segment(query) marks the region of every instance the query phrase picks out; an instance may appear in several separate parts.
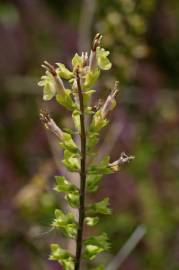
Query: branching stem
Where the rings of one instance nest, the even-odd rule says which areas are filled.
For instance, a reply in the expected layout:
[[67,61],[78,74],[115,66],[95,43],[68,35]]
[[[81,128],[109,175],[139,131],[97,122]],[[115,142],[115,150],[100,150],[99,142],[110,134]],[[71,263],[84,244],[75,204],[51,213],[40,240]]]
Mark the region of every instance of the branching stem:
[[85,213],[85,196],[86,176],[86,137],[85,124],[84,107],[83,96],[81,87],[79,69],[77,69],[76,78],[77,82],[78,92],[80,107],[80,122],[81,130],[80,134],[81,138],[81,157],[80,178],[80,198],[79,217],[78,228],[76,246],[76,247],[75,270],[80,270],[80,266],[82,249],[83,232]]

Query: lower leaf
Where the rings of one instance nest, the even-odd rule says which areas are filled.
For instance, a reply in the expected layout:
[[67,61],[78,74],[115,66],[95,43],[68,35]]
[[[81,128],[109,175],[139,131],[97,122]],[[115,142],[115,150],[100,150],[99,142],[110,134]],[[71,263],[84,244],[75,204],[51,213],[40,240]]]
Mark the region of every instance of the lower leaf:
[[49,258],[50,260],[54,260],[59,262],[62,266],[64,269],[65,270],[74,270],[74,259],[72,255],[67,251],[63,249],[57,244],[51,244],[51,254]]
[[96,256],[98,254],[109,249],[110,247],[109,243],[108,242],[108,238],[106,234],[107,233],[104,233],[98,236],[94,236],[90,237],[86,240],[83,242],[85,243],[84,258],[91,260],[93,260]]
[[59,228],[63,230],[64,234],[72,238],[75,238],[77,233],[77,225],[74,217],[72,213],[68,213],[66,214],[61,211],[62,210],[56,209],[55,212],[55,217],[56,217],[53,222],[52,225],[54,228]]

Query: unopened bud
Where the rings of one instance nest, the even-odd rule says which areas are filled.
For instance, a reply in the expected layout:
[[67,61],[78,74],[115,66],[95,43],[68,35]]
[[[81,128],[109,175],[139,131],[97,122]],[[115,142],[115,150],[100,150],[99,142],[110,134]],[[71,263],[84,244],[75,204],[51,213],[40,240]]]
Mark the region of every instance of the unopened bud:
[[98,46],[100,46],[101,41],[102,37],[102,35],[98,33],[97,35],[96,33],[96,35],[93,42],[92,47],[90,54],[89,63],[90,70],[94,71],[97,67],[97,61],[96,50]]
[[96,51],[97,47],[100,46],[102,37],[103,36],[99,33],[97,33],[94,38],[92,46],[92,50],[95,51]]
[[88,58],[88,53],[86,52],[82,52],[83,63],[83,67],[87,66],[88,64],[89,59]]
[[65,93],[65,89],[62,79],[59,77],[55,76],[54,79],[55,86],[56,92],[57,94],[62,95]]
[[111,163],[109,163],[109,167],[115,172],[120,170],[120,166],[131,161],[135,158],[134,156],[130,156],[126,155],[123,151],[123,154],[122,152],[119,159]]
[[91,71],[94,71],[97,67],[97,66],[96,51],[91,50],[90,54],[89,63],[89,67]]
[[112,90],[110,95],[107,98],[104,104],[101,109],[101,114],[102,118],[105,118],[110,111],[116,106],[116,101],[115,99],[116,95],[119,91],[118,86],[118,82],[116,82],[115,85],[114,89]]
[[57,94],[61,95],[64,94],[65,90],[65,89],[62,79],[58,76],[57,75],[56,71],[53,65],[52,65],[46,61],[43,62],[45,63],[41,66],[44,68],[52,75],[54,82],[54,86]]
[[50,116],[47,112],[43,111],[41,111],[40,114],[40,119],[44,124],[46,128],[47,129],[51,131],[52,133],[56,135],[58,139],[63,140],[64,136],[63,131],[59,128],[55,122]]

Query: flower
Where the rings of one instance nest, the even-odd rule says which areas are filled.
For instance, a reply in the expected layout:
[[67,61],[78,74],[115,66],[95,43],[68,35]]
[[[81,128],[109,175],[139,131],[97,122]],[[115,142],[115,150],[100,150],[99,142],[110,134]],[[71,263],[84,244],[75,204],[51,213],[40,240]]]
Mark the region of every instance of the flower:
[[63,95],[65,92],[65,88],[62,79],[58,76],[56,71],[54,67],[46,61],[43,62],[45,63],[41,66],[46,69],[45,75],[42,76],[40,81],[38,82],[38,86],[43,87],[44,92],[43,93],[43,99],[46,101],[51,100],[56,94]]

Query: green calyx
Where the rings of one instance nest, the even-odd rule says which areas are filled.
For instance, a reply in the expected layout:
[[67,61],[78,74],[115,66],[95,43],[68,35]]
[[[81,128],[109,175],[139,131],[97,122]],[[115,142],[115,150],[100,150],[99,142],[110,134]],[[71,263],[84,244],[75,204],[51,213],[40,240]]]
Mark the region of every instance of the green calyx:
[[87,210],[87,214],[90,215],[95,215],[100,214],[107,215],[111,214],[111,209],[109,207],[109,198],[104,198],[102,201],[95,203],[89,206],[88,206]]
[[72,208],[78,208],[79,206],[79,189],[74,185],[69,182],[65,177],[61,176],[56,176],[56,185],[54,189],[55,190],[58,192],[62,192],[65,193],[65,198],[69,204]]
[[75,237],[77,233],[77,225],[74,217],[72,213],[67,213],[67,214],[62,212],[61,210],[57,209],[55,211],[55,218],[52,224],[52,227],[59,229],[59,228],[63,230],[64,234],[72,238],[76,238]]
[[48,101],[52,99],[56,94],[56,90],[53,76],[52,76],[47,70],[46,75],[42,76],[40,81],[38,82],[38,86],[43,87],[44,91],[43,89],[43,99],[44,101]]
[[59,262],[62,266],[64,269],[65,270],[74,270],[74,258],[70,253],[63,249],[57,244],[51,244],[51,254],[49,258],[50,260],[54,260]]
[[109,56],[110,52],[105,50],[105,49],[98,47],[97,50],[96,55],[97,53],[97,63],[100,69],[104,70],[108,70],[111,69],[112,65],[109,59],[108,58],[108,54]]
[[64,79],[69,80],[73,78],[74,76],[73,72],[72,72],[68,69],[66,68],[64,64],[59,63],[55,64],[59,67],[56,69],[56,71],[58,75],[59,76]]
[[110,247],[110,245],[108,241],[108,237],[107,237],[106,233],[104,233],[98,236],[94,236],[90,237],[84,241],[85,246],[84,253],[83,257],[89,260],[93,260],[97,255],[98,254],[109,249]]

